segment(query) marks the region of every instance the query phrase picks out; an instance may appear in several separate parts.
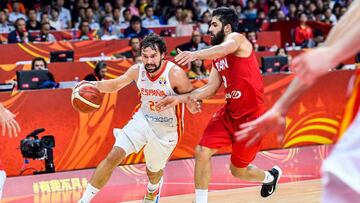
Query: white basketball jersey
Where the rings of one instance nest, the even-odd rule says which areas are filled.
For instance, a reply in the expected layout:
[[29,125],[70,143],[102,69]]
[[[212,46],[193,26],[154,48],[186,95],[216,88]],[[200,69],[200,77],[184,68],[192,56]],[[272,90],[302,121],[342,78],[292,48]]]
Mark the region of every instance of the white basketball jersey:
[[140,109],[149,123],[159,125],[170,127],[178,127],[178,130],[182,131],[183,125],[183,104],[177,106],[173,108],[167,109],[159,113],[155,108],[155,103],[160,100],[166,96],[177,95],[172,88],[170,82],[169,78],[169,74],[170,70],[176,66],[174,63],[164,60],[165,67],[161,73],[155,78],[150,78],[150,77],[145,69],[144,64],[139,64],[139,74],[137,82],[137,86],[140,92],[141,96],[141,105]]

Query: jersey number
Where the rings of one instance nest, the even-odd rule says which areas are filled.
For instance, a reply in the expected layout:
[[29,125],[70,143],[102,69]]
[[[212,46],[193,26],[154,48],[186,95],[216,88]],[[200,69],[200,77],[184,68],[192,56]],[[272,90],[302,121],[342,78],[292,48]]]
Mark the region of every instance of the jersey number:
[[223,81],[224,83],[224,87],[227,88],[227,81],[225,76],[222,76]]
[[150,110],[155,112],[156,111],[158,110],[155,108],[155,102],[153,101],[149,101],[149,106]]

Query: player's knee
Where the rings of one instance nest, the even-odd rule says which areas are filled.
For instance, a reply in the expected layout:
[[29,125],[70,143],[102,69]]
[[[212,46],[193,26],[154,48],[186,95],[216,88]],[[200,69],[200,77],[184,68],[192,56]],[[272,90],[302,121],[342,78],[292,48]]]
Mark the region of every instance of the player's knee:
[[104,161],[106,165],[110,167],[114,167],[118,166],[125,157],[126,156],[126,152],[123,149],[119,148],[113,148],[111,152],[108,155]]
[[195,156],[197,161],[210,161],[212,154],[211,155],[210,151],[203,147],[199,146],[198,145],[195,149]]
[[242,179],[247,179],[249,175],[249,173],[248,173],[246,168],[237,168],[233,166],[230,167],[231,174],[235,177]]

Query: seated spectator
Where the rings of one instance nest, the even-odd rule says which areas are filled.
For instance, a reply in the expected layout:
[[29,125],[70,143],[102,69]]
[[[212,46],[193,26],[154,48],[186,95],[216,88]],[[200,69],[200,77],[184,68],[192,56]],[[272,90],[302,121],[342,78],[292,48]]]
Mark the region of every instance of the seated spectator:
[[250,31],[246,33],[246,36],[247,38],[251,43],[253,45],[254,51],[265,51],[266,49],[266,47],[262,46],[260,46],[257,42],[257,33],[254,31]]
[[4,10],[0,10],[0,33],[9,33],[15,29],[13,23],[9,22],[7,19],[7,15],[5,11]]
[[8,43],[27,43],[33,40],[32,39],[32,38],[28,31],[26,30],[26,26],[25,19],[21,18],[20,18],[15,21],[15,30],[9,33],[8,38]]
[[120,30],[121,28],[121,24],[123,20],[124,22],[124,19],[121,14],[120,9],[121,8],[116,7],[115,9],[114,7],[113,14],[114,23],[113,25],[115,29],[119,29]]
[[330,8],[326,8],[325,13],[325,19],[331,20],[330,21],[332,25],[335,25],[337,22],[337,17],[333,14],[331,9]]
[[142,58],[142,56],[140,55],[136,55],[138,56],[135,56],[132,58],[133,62],[133,64],[139,64],[143,63]]
[[12,4],[13,11],[9,14],[9,21],[14,23],[17,19],[22,18],[26,20],[26,16],[22,13],[20,11],[19,2],[17,1],[13,1]]
[[[43,13],[41,14],[41,18],[40,22],[41,24],[45,23],[49,23],[50,24],[49,15],[47,13]],[[57,30],[55,28],[50,25],[50,31],[51,30]]]
[[85,20],[81,22],[78,29],[79,29],[79,33],[77,39],[80,40],[93,40],[94,38],[91,32],[90,31],[89,22]]
[[188,73],[188,77],[191,79],[201,79],[205,78],[209,76],[209,71],[206,69],[205,68],[202,60],[201,60],[198,59],[192,62],[191,63],[191,68],[189,72]]
[[100,28],[100,26],[98,22],[94,19],[94,15],[93,10],[91,7],[87,7],[89,8],[86,8],[85,13],[86,20],[89,22],[89,26],[91,30],[99,30]]
[[[47,64],[47,63],[44,58],[40,57],[37,57],[32,60],[31,69],[32,70],[48,70],[48,69]],[[49,79],[48,81],[43,81],[41,85],[38,86],[41,88],[51,88],[58,87],[59,85],[59,84],[55,82],[54,75],[49,71],[48,71],[48,75]]]
[[[71,24],[72,19],[71,15],[70,10],[64,7],[64,0],[56,0],[55,6],[57,9],[59,15],[59,19],[61,26],[60,24],[61,29],[68,29],[72,27],[72,22]],[[86,4],[84,7],[88,7]],[[53,27],[55,27],[54,25]]]
[[125,29],[124,33],[124,37],[127,38],[133,38],[135,37],[142,38],[149,34],[150,32],[150,30],[146,28],[142,27],[141,21],[140,17],[136,16],[132,16],[131,20],[130,21],[130,26],[126,29]]
[[51,9],[51,15],[49,21],[50,25],[56,29],[56,30],[60,30],[62,29],[62,25],[60,20],[59,17],[59,10],[57,8],[53,7]]
[[113,55],[117,58],[121,58],[123,57],[132,59],[132,58],[141,54],[140,51],[140,38],[134,37],[135,38],[131,38],[129,42],[129,46],[131,46],[131,50],[122,53],[116,54]]
[[98,30],[97,34],[101,40],[112,40],[121,38],[121,35],[120,30],[118,30],[114,29],[113,25],[113,21],[112,17],[106,16],[108,17],[105,17],[102,24],[102,28],[99,30]]
[[290,55],[288,55],[287,50],[285,48],[281,47],[277,49],[275,53],[275,56],[280,56],[287,57],[288,59],[288,64],[287,64],[280,68],[280,71],[285,72],[283,71],[287,72],[289,71],[289,67],[291,63],[292,59],[292,56]]
[[107,64],[105,62],[101,61],[97,63],[93,73],[88,74],[84,79],[86,81],[100,81],[104,79],[105,75],[107,72]]
[[6,8],[10,13],[14,11],[13,4],[16,1],[18,3],[19,11],[24,14],[26,13],[26,9],[23,3],[17,0],[7,1],[6,0],[3,2],[9,2],[7,3],[6,4]]
[[26,28],[28,31],[35,30],[39,30],[41,29],[41,25],[39,21],[37,21],[37,14],[35,9],[30,9],[27,11],[28,19],[26,23]]
[[177,6],[175,11],[175,15],[174,15],[168,19],[168,25],[173,26],[178,26],[176,25],[180,24],[181,20],[181,16],[183,11],[183,8],[181,6]]
[[209,45],[209,44],[203,41],[200,32],[198,30],[194,30],[192,34],[191,41],[178,46],[177,48],[183,51],[191,51],[200,50],[208,47]]
[[143,26],[146,27],[159,26],[160,24],[159,18],[158,17],[154,15],[154,11],[152,6],[151,5],[147,5],[145,8],[145,16],[142,21]]
[[193,25],[189,23],[193,22],[192,21],[192,15],[190,10],[184,10],[182,13],[181,18],[181,22],[176,27],[176,36],[180,37],[181,36],[190,36],[192,34],[193,30]]
[[307,25],[306,23],[307,21],[307,17],[305,13],[301,13],[303,14],[300,14],[299,22],[300,20],[300,25],[295,28],[295,41],[296,45],[300,46],[303,48],[309,48],[314,47],[313,37],[313,33],[312,28]]
[[132,17],[131,13],[129,9],[126,9],[123,11],[124,21],[121,22],[120,27],[122,28],[126,28],[130,26],[130,22]]
[[253,0],[248,0],[247,2],[247,6],[244,12],[245,17],[248,19],[256,19],[257,17],[257,9],[255,8],[255,4]]
[[40,32],[38,36],[34,38],[34,41],[39,42],[55,42],[56,40],[56,39],[50,32],[50,24],[48,23],[44,23],[41,25],[41,29]]
[[202,34],[206,34],[208,33],[209,25],[211,21],[211,15],[209,11],[205,11],[202,15],[201,20],[201,22],[199,26],[200,30],[201,35]]

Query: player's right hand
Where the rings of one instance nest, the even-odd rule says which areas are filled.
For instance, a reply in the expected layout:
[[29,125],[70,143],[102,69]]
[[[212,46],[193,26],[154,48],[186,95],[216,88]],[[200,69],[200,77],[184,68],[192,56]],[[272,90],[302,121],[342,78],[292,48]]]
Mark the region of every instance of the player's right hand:
[[155,108],[160,112],[165,110],[176,106],[176,105],[180,103],[180,102],[177,96],[166,96],[155,104]]
[[2,135],[5,136],[6,130],[9,135],[9,137],[15,136],[16,138],[18,133],[19,132],[21,131],[20,127],[14,118],[16,116],[0,104],[0,122],[2,126]]

